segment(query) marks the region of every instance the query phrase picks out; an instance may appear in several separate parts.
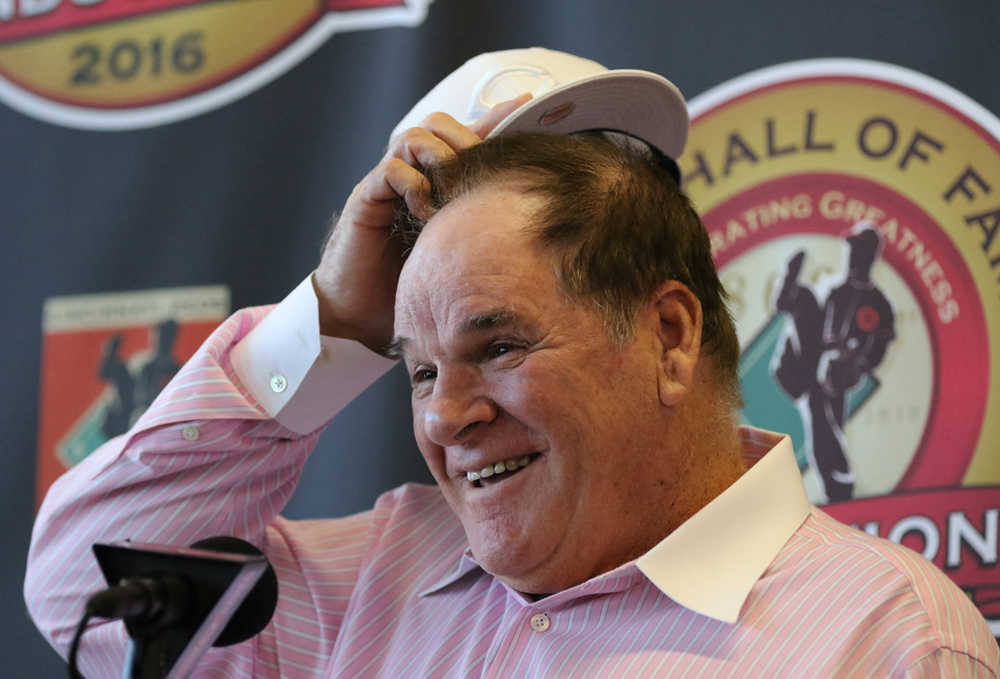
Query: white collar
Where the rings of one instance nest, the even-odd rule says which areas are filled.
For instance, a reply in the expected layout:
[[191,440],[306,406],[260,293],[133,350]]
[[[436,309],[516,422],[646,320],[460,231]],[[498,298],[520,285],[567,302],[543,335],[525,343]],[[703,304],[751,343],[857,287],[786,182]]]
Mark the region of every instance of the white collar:
[[[633,563],[659,590],[681,605],[700,614],[730,623],[736,622],[742,607],[753,586],[791,536],[808,516],[811,506],[805,492],[789,436],[750,427],[740,427],[740,433],[747,470],[738,480]],[[448,586],[480,566],[466,549],[456,568],[419,595],[424,596]]]
[[808,516],[811,506],[802,483],[791,439],[787,436],[749,427],[740,427],[744,458],[749,468],[738,480],[636,561],[637,566],[657,588],[678,603],[696,612],[729,623],[736,622],[742,607],[753,586],[774,559],[781,548]]

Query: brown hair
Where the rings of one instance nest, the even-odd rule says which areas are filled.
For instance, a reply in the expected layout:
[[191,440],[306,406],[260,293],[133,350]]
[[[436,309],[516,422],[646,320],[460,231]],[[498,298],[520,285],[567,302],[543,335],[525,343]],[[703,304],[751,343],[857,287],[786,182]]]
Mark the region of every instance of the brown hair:
[[[712,260],[708,235],[700,219],[670,172],[670,161],[640,142],[612,139],[597,131],[570,135],[515,134],[492,138],[458,153],[452,161],[424,170],[431,184],[431,204],[437,209],[479,187],[503,181],[523,180],[527,191],[543,197],[545,204],[532,227],[540,243],[552,249],[558,258],[557,272],[570,295],[594,305],[604,319],[611,339],[623,344],[633,333],[635,314],[663,282],[674,279],[689,287],[701,302],[703,318],[702,344],[714,358],[721,379],[737,402],[739,398],[737,367],[740,346],[725,302],[726,296]],[[400,230],[406,245],[411,247],[423,224],[409,217]]]

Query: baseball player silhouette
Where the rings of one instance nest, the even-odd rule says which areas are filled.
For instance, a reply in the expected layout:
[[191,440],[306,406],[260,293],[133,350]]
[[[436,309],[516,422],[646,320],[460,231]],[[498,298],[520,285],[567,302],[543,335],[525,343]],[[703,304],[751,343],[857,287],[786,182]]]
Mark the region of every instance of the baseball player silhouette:
[[853,227],[845,239],[848,249],[847,270],[842,279],[833,283],[825,297],[797,281],[806,253],[799,251],[789,259],[774,305],[790,322],[789,331],[772,364],[772,372],[778,384],[797,403],[809,444],[810,461],[817,469],[828,503],[849,500],[853,495],[855,479],[845,452],[844,425],[846,398],[849,391],[882,362],[889,342],[895,337],[893,309],[888,300],[871,279],[871,270],[881,251],[881,238],[868,222],[861,222]]
[[120,352],[123,336],[119,333],[111,336],[105,345],[103,355],[97,371],[99,378],[110,383],[114,389],[114,397],[106,411],[101,425],[102,433],[109,439],[128,430],[153,401],[160,391],[181,367],[172,354],[179,327],[176,321],[169,319],[160,323],[151,331],[154,355],[141,365],[134,376]]

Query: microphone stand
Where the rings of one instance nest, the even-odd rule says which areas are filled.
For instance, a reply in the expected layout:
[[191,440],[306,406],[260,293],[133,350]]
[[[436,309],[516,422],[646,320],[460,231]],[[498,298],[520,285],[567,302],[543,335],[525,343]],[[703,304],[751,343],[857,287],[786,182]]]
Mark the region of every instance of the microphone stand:
[[[183,627],[174,626],[162,629],[157,632],[130,631],[130,639],[122,669],[122,679],[157,679],[186,677],[208,649],[211,644],[199,644],[192,646],[193,639],[188,635]],[[192,648],[193,652],[188,654],[188,660],[182,664],[178,661],[184,657],[185,648]]]
[[127,648],[125,661],[123,665],[122,679],[161,679],[166,676],[168,655],[163,640],[138,637],[131,637]]

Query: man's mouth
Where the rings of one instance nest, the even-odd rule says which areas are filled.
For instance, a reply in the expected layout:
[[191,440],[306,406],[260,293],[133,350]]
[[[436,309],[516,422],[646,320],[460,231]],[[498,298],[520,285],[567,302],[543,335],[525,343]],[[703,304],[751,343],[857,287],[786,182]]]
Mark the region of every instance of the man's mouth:
[[467,480],[476,488],[491,484],[510,476],[532,463],[539,456],[538,452],[511,458],[483,468],[477,471],[466,471]]

